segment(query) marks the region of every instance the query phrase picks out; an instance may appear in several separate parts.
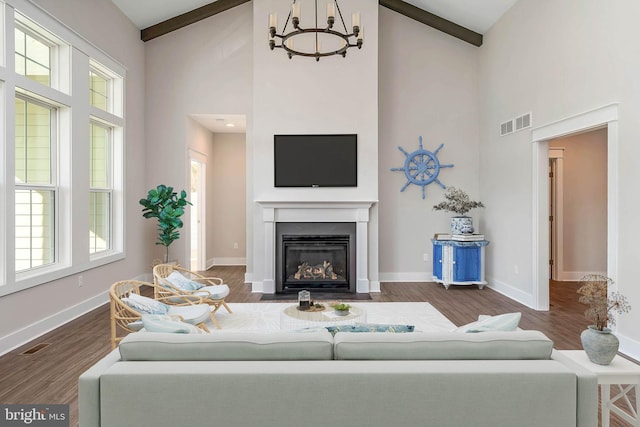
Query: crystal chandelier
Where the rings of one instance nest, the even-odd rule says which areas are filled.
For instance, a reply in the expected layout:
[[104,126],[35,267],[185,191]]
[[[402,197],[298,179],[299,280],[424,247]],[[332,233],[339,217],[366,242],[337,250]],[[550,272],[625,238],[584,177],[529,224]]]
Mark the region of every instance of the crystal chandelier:
[[[360,23],[360,13],[352,13],[352,33],[348,31],[337,0],[331,0],[326,6],[326,27],[322,28],[318,26],[318,1],[314,0],[315,4],[314,14],[315,18],[315,27],[300,27],[301,15],[300,1],[294,0],[281,34],[277,34],[277,14],[272,12],[269,16],[269,49],[280,48],[284,49],[290,59],[294,56],[314,57],[318,61],[323,57],[338,55],[346,56],[347,50],[352,47],[361,48],[363,44],[364,30]],[[336,19],[336,11],[344,31],[339,31],[333,27]],[[293,28],[287,32],[290,20]],[[276,38],[280,39],[280,44],[276,44]]]

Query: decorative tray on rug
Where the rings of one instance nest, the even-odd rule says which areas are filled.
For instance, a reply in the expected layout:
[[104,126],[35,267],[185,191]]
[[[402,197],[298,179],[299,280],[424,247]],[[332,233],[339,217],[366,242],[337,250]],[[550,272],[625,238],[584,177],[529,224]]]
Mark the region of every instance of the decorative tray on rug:
[[323,311],[327,308],[322,304],[319,306],[314,305],[306,309],[301,308],[303,307],[298,306],[297,308],[299,311],[310,312],[318,312]]

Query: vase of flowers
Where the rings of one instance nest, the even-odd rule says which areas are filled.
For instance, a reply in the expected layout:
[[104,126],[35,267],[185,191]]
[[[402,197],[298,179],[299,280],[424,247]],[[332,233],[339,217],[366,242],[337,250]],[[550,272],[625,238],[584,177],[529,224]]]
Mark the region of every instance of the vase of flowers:
[[470,234],[474,232],[472,218],[466,215],[471,209],[485,207],[480,201],[472,201],[464,191],[453,187],[447,187],[444,197],[445,201],[433,206],[433,209],[438,211],[441,210],[457,214],[451,218],[451,234]]
[[620,314],[627,313],[631,308],[626,298],[617,292],[609,291],[609,287],[613,284],[613,280],[605,276],[596,274],[590,274],[580,278],[581,287],[576,291],[581,295],[578,301],[589,306],[585,313],[585,317],[593,323],[581,334],[582,345],[590,361],[600,365],[609,365],[619,349],[619,341],[608,326],[615,324],[614,312]]

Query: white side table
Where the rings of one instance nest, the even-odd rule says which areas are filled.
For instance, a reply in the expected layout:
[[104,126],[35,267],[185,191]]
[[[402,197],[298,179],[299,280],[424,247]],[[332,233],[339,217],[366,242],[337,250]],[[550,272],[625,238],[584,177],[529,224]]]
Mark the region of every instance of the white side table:
[[[610,412],[615,413],[634,427],[640,427],[640,418],[638,413],[640,409],[640,365],[616,355],[610,365],[600,365],[592,363],[583,350],[555,350],[581,366],[597,375],[598,383],[601,387],[601,427],[610,427]],[[619,392],[611,398],[611,385],[616,386]],[[635,395],[635,409],[629,397],[633,391]],[[620,406],[615,406],[616,402],[625,403],[626,411]]]

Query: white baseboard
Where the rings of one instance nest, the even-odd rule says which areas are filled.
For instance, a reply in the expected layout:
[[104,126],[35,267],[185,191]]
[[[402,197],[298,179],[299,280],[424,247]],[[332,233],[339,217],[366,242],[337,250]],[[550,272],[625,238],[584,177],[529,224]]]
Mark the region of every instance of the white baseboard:
[[109,292],[105,291],[91,298],[36,322],[1,338],[0,339],[0,356],[15,349],[79,317],[109,302]]
[[135,277],[133,280],[144,281],[144,282],[153,283],[153,274],[151,273],[143,273],[145,274],[141,274]]
[[433,272],[406,272],[382,273],[379,274],[380,282],[433,282]]
[[251,282],[252,288],[252,293],[263,293],[263,282],[261,281],[253,281]]
[[535,309],[534,296],[512,286],[500,281],[489,278],[486,278],[488,285],[486,286],[528,307]]
[[369,281],[369,292],[372,293],[380,293],[381,291],[380,285],[380,281]]
[[558,273],[558,277],[554,280],[561,281],[580,281],[581,278],[588,274],[598,274],[602,275],[607,276],[607,272],[598,272],[590,271],[586,272],[572,271],[562,271]]
[[206,268],[208,269],[214,266],[233,266],[246,265],[246,257],[217,257],[207,260]]

